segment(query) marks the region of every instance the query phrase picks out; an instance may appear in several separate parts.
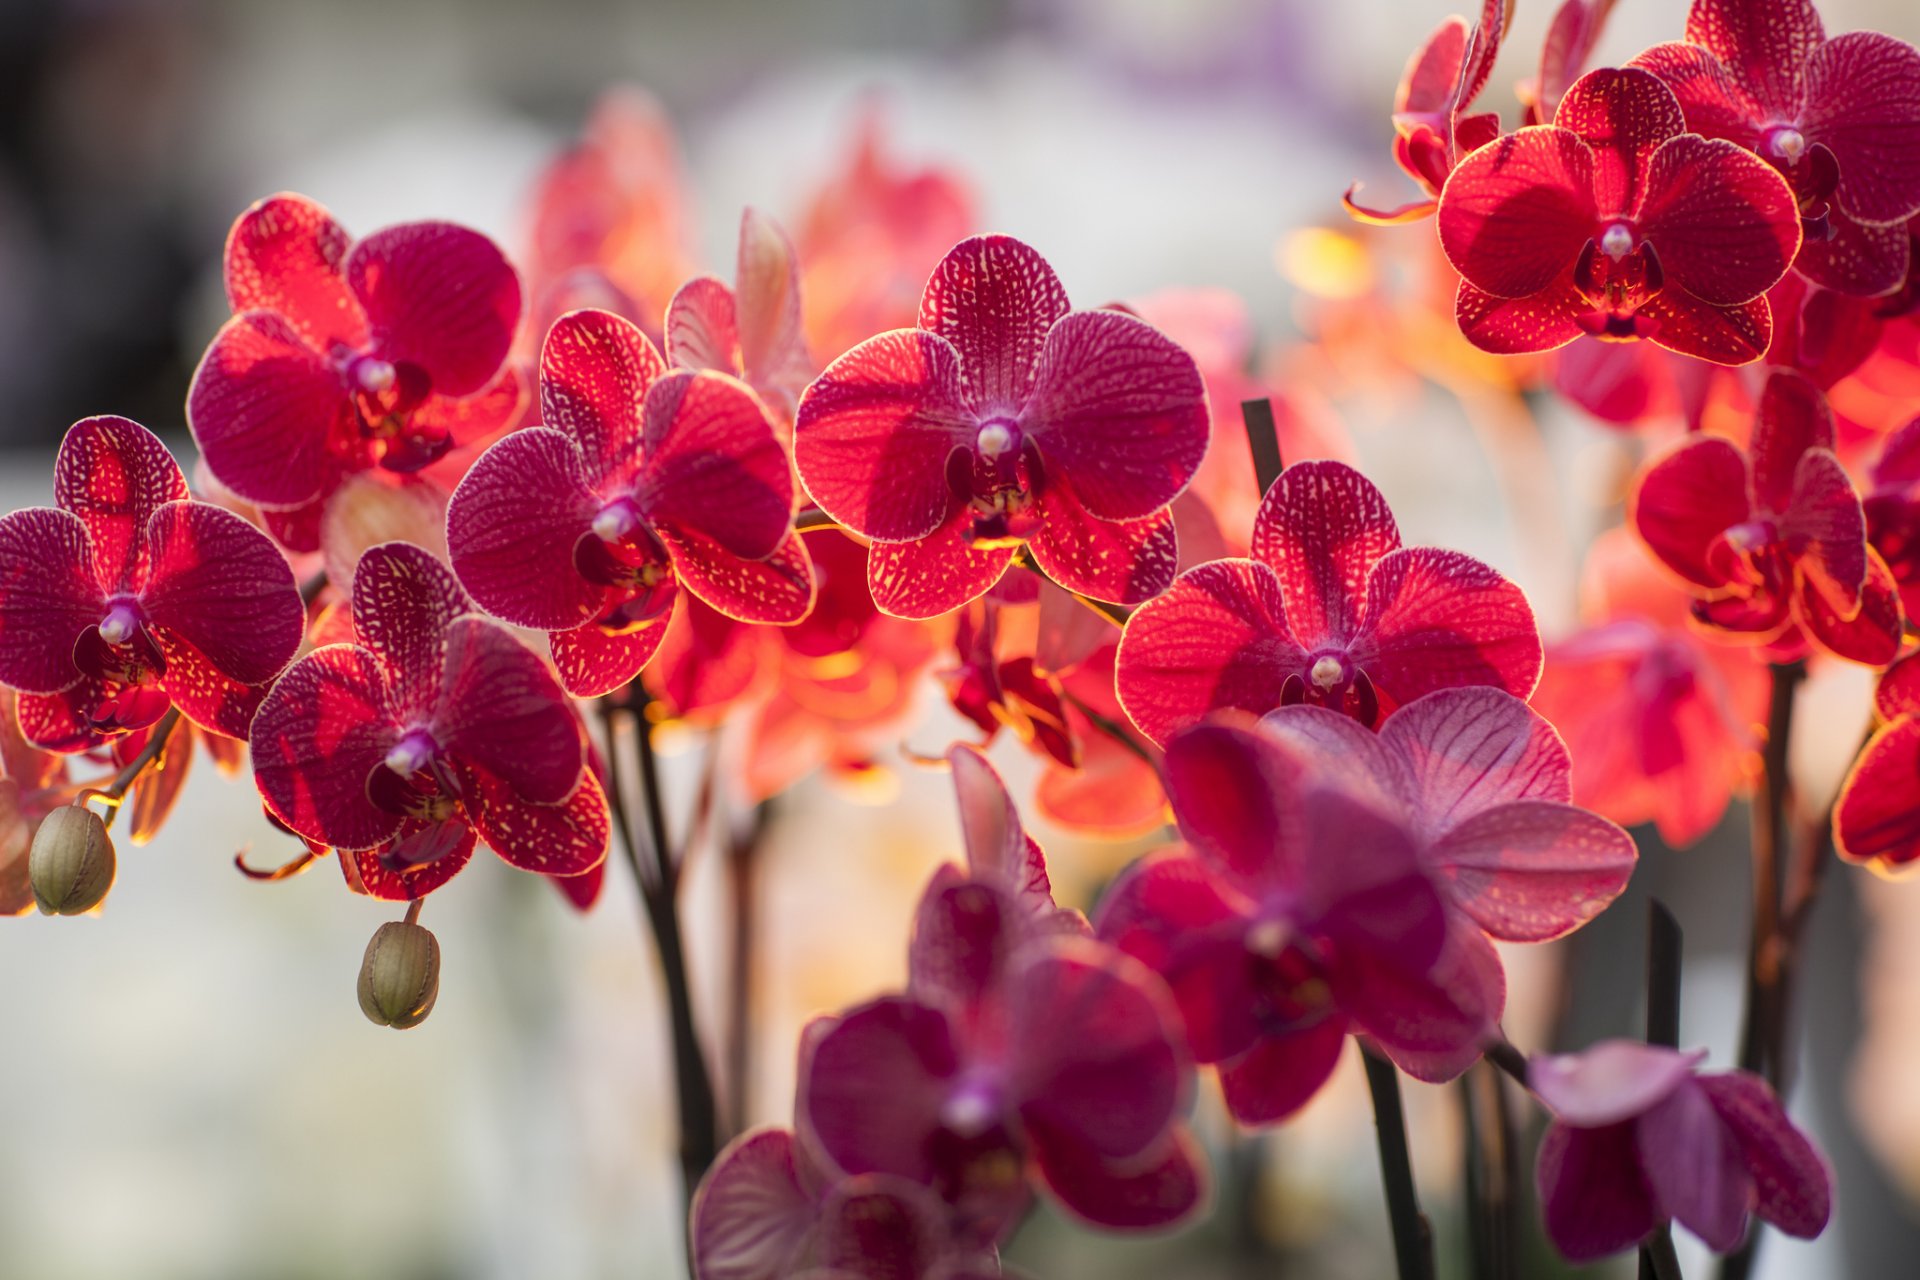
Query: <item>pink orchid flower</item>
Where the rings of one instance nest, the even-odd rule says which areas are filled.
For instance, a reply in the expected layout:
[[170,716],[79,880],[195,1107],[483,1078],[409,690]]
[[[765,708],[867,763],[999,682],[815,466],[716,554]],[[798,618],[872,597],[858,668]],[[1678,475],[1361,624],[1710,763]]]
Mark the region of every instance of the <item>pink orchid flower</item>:
[[777,422],[791,424],[800,395],[816,371],[802,330],[799,268],[793,245],[783,229],[769,216],[750,208],[743,213],[739,237],[737,272],[734,287],[713,276],[699,276],[679,286],[666,311],[665,346],[668,362],[678,368],[705,369],[732,375],[752,387]]

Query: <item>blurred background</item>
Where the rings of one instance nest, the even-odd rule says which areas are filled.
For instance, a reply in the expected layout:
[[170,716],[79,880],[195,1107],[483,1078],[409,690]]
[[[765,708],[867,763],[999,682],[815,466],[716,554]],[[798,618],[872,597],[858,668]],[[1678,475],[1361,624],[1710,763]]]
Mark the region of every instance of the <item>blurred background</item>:
[[[1326,338],[1302,317],[1367,287],[1351,241],[1301,238],[1306,227],[1347,229],[1337,198],[1358,177],[1383,205],[1409,198],[1389,158],[1391,93],[1408,53],[1461,0],[830,0],[826,3],[354,0],[304,5],[241,0],[0,0],[0,510],[47,501],[53,447],[74,418],[109,411],[142,420],[192,459],[181,410],[194,361],[226,313],[217,265],[227,226],[250,201],[281,189],[315,196],[357,234],[403,219],[454,218],[523,249],[533,183],[610,84],[637,84],[659,100],[677,142],[690,262],[727,277],[744,204],[792,221],[852,153],[862,121],[881,120],[890,152],[970,183],[982,224],[1039,246],[1081,306],[1196,285],[1233,291],[1258,348]],[[271,864],[292,851],[260,818],[251,787],[201,766],[168,830],[123,861],[111,906],[100,919],[0,922],[0,1274],[21,1280],[145,1277],[666,1277],[681,1266],[670,1081],[654,962],[623,866],[585,918],[544,885],[483,857],[429,907],[447,962],[433,1020],[404,1037],[368,1026],[351,994],[365,938],[396,911],[348,894],[329,865],[283,885],[254,885],[233,871],[236,850]],[[1759,1273],[1773,1279],[1909,1276],[1920,1253],[1920,889],[1838,869],[1818,912],[1800,1007],[1808,1048],[1794,1104],[1839,1171],[1836,1223],[1813,1245],[1768,1238]],[[1549,634],[1573,625],[1579,553],[1616,501],[1623,446],[1573,409],[1545,402],[1529,446],[1465,408],[1447,371],[1404,371],[1391,386],[1310,346],[1292,346],[1415,541],[1454,545],[1488,559],[1527,586]],[[931,869],[959,851],[948,780],[900,761],[887,805],[806,781],[780,803],[767,850],[755,1117],[787,1121],[794,1037],[804,1019],[900,983],[910,906]],[[1236,1146],[1205,1098],[1201,1124],[1219,1167],[1262,1171],[1184,1238],[1122,1245],[1037,1214],[1007,1256],[1034,1277],[1279,1276],[1371,1280],[1391,1267],[1364,1090],[1351,1060],[1337,1085],[1284,1130]],[[1689,940],[1682,1041],[1732,1056],[1748,904],[1743,808],[1710,837],[1678,856],[1653,837],[1629,896],[1570,943],[1514,955],[1510,1035],[1527,1049],[1634,1033],[1646,895],[1672,903]],[[1458,1093],[1412,1085],[1413,1146],[1447,1275],[1463,1275]],[[1821,671],[1803,714],[1801,784],[1829,789],[1864,720],[1865,676]],[[1143,844],[1089,842],[1037,824],[1064,901],[1082,903]],[[714,857],[701,858],[688,891],[699,996],[717,1019],[724,895]],[[1551,6],[1526,0],[1483,103],[1516,120],[1513,84],[1532,73]],[[1681,30],[1675,0],[1624,0],[1595,62],[1614,62]],[[1827,26],[1920,38],[1911,0],[1825,0]],[[930,683],[906,741],[930,751],[967,732]],[[669,738],[669,783],[683,813],[698,753]],[[995,754],[1024,804],[1037,768],[1015,742]],[[1524,1275],[1564,1275],[1536,1239]],[[1432,231],[1416,226],[1385,234],[1424,245]],[[1710,1272],[1686,1239],[1687,1275]]]

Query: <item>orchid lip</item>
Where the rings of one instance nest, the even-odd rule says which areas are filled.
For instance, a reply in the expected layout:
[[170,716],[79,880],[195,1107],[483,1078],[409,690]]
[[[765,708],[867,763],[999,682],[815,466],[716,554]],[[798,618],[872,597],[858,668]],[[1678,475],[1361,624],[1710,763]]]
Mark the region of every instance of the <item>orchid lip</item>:
[[143,621],[137,602],[123,598],[112,602],[98,626],[101,638],[114,647],[121,647],[130,642],[139,631]]

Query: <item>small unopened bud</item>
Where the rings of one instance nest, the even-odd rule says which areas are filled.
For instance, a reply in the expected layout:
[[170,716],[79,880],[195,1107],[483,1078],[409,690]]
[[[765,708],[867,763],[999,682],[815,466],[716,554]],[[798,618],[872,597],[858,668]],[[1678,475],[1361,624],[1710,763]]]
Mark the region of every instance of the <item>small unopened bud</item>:
[[429,930],[415,923],[391,922],[381,925],[367,947],[358,983],[359,1004],[368,1019],[379,1025],[402,1029],[412,1028],[427,1018],[437,997],[440,956],[437,940]]
[[92,910],[104,900],[115,878],[116,860],[113,846],[101,817],[83,806],[71,805],[56,809],[46,816],[36,833],[29,856],[29,873],[36,904],[42,913],[52,915],[78,915]]

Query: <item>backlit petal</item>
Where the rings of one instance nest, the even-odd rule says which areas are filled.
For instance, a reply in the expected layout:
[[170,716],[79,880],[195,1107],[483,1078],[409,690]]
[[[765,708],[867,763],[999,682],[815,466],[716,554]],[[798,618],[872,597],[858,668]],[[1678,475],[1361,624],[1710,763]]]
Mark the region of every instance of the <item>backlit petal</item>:
[[521,316],[522,300],[518,277],[497,246],[480,233],[445,222],[419,222],[388,227],[355,244],[344,267],[348,284],[366,311],[375,352],[389,362],[418,364],[428,375],[437,394],[462,396],[477,392],[494,378],[507,355]]

